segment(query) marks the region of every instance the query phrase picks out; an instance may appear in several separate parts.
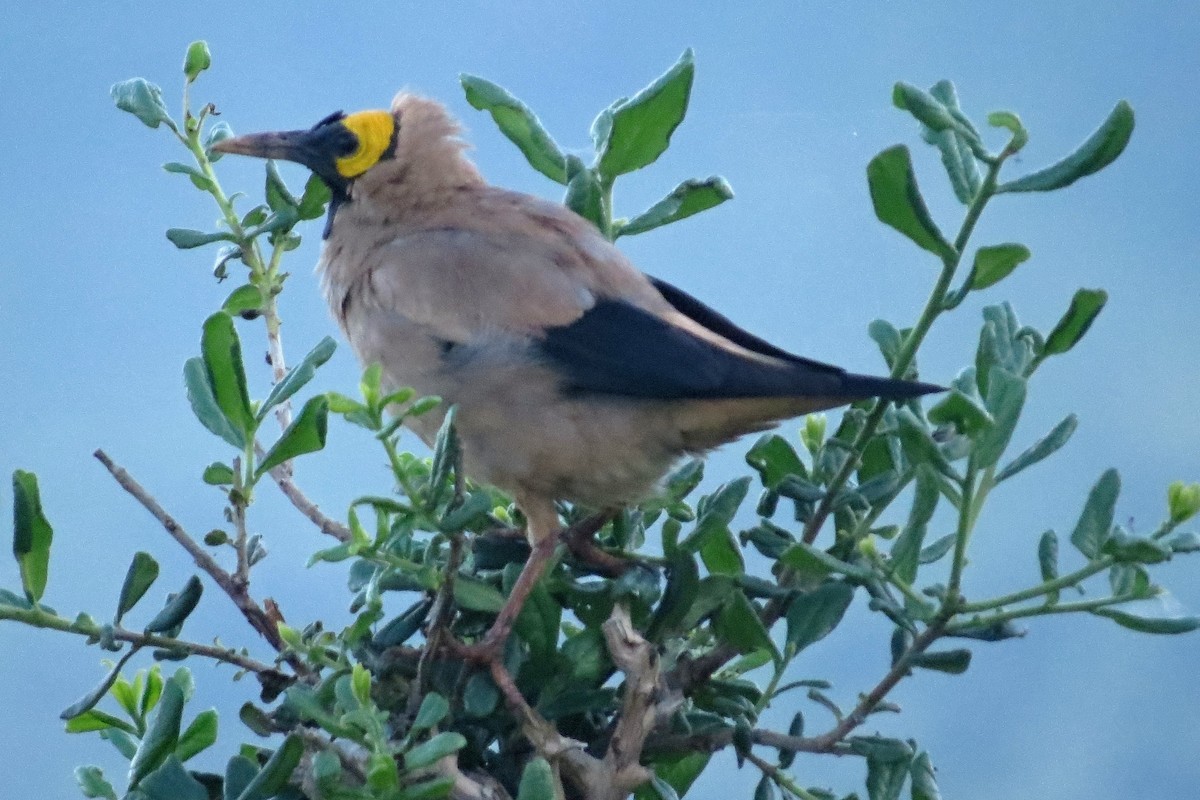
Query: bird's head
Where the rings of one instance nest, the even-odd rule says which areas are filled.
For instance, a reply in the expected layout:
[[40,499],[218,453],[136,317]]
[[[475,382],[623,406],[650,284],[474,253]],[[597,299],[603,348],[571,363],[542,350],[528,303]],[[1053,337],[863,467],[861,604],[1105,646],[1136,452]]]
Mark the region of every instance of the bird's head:
[[241,135],[218,142],[212,148],[219,152],[293,161],[303,165],[322,178],[335,194],[343,198],[359,195],[360,187],[369,195],[379,186],[411,194],[441,185],[460,185],[480,180],[477,171],[462,155],[463,143],[458,137],[459,125],[437,101],[402,92],[393,102],[391,110],[369,110],[346,114],[339,111],[326,117],[309,129]]
[[318,175],[333,189],[344,192],[347,186],[380,162],[394,156],[399,130],[396,117],[387,110],[366,110],[347,115],[339,111],[329,115],[309,129],[243,135],[223,140],[212,146],[218,152],[292,161],[303,165]]

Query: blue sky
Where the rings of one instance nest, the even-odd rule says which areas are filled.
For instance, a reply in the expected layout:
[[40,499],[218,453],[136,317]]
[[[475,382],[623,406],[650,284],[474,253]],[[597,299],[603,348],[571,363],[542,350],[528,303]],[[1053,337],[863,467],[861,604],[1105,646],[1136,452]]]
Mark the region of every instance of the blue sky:
[[[642,87],[691,45],[699,64],[689,117],[661,162],[617,185],[618,214],[636,213],[685,178],[723,174],[738,193],[735,201],[694,220],[622,243],[636,263],[723,309],[732,319],[792,350],[864,371],[881,369],[865,325],[881,315],[902,326],[915,319],[936,269],[929,258],[873,219],[864,179],[866,161],[884,146],[909,142],[930,207],[948,229],[962,213],[911,120],[889,103],[892,82],[956,81],[965,110],[977,119],[1000,107],[1020,112],[1033,137],[1010,174],[1036,169],[1068,152],[1124,97],[1137,109],[1137,129],[1127,153],[1105,172],[1052,195],[1001,197],[988,209],[975,242],[1025,242],[1034,256],[1003,286],[975,296],[929,336],[923,376],[944,383],[973,358],[981,306],[1008,298],[1024,321],[1048,329],[1078,286],[1107,288],[1110,304],[1081,347],[1038,372],[1014,446],[1027,445],[1072,410],[1082,421],[1068,449],[998,490],[977,531],[966,590],[978,597],[1018,588],[1036,579],[1035,541],[1046,527],[1069,533],[1088,488],[1104,468],[1117,466],[1125,482],[1117,516],[1143,531],[1158,524],[1171,479],[1200,480],[1200,234],[1197,76],[1200,72],[1200,11],[1191,3],[1080,2],[769,3],[751,5],[528,2],[373,4],[107,4],[103,12],[64,2],[29,5],[0,40],[0,151],[9,206],[0,219],[0,468],[36,470],[56,536],[48,603],[64,613],[109,611],[132,552],[149,549],[163,562],[162,593],[194,571],[182,554],[90,457],[98,446],[132,470],[194,534],[221,524],[219,496],[197,480],[204,465],[226,454],[191,416],[180,381],[181,364],[196,351],[200,323],[232,287],[212,281],[207,251],[177,252],[161,234],[167,227],[209,227],[217,214],[204,197],[158,165],[185,155],[170,138],[111,108],[108,86],[136,74],[161,84],[174,109],[183,50],[193,38],[208,39],[216,62],[193,96],[215,102],[236,131],[302,127],[333,111],[385,106],[401,86],[439,97],[464,119],[477,163],[492,182],[553,198],[558,194],[460,95],[457,73],[473,72],[505,85],[534,108],[562,145],[584,151],[591,117],[613,99]],[[959,678],[923,672],[894,693],[905,714],[878,722],[882,731],[915,738],[932,752],[946,798],[1054,797],[1058,800],[1191,796],[1199,778],[1196,675],[1200,637],[1141,637],[1100,619],[1036,622],[1025,639],[977,649],[971,670]],[[56,714],[100,679],[100,652],[75,638],[0,626],[0,767],[7,797],[74,798],[73,766],[97,762],[121,774],[106,742],[63,734]],[[346,600],[340,567],[303,568],[308,553],[327,543],[268,490],[253,513],[272,553],[255,578],[297,624],[342,613]],[[857,606],[837,635],[807,652],[796,674],[837,679],[837,696],[850,700],[886,670],[886,627]],[[326,508],[336,512],[357,494],[388,490],[379,458],[360,433],[334,425],[328,456],[301,463],[298,480]],[[311,271],[320,231],[314,225],[294,255],[284,304],[285,344],[294,359],[327,333],[336,335]],[[196,711],[213,704],[224,712],[222,761],[242,734],[234,712],[252,688],[198,663]],[[239,624],[225,632],[233,607],[211,587],[188,634],[263,649]],[[748,796],[757,777],[724,755],[696,791],[696,797]],[[800,758],[795,769],[805,783],[858,788],[859,763]],[[1200,611],[1200,563],[1193,559],[1155,571],[1183,603]],[[359,369],[344,346],[317,379],[321,387],[352,391]],[[262,166],[229,159],[219,165],[226,186],[259,190]],[[714,479],[739,470],[742,442],[713,457]],[[243,328],[251,361],[263,350],[258,329]],[[0,586],[19,586],[14,564],[3,561]]]

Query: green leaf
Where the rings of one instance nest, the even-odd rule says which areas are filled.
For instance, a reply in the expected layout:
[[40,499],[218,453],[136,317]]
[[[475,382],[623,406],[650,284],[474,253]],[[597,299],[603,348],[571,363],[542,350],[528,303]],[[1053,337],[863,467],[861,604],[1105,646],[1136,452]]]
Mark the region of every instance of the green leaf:
[[[1138,632],[1156,634],[1175,634],[1188,633],[1200,627],[1200,617],[1196,616],[1173,614],[1165,616],[1160,613],[1138,613],[1131,608],[1140,610],[1142,606],[1149,606],[1155,601],[1144,601],[1116,607],[1104,607],[1093,610],[1093,614],[1111,619],[1121,626]],[[1160,609],[1150,609],[1156,612]]]
[[206,484],[215,486],[230,485],[234,482],[234,474],[232,468],[228,465],[221,462],[214,462],[206,467],[202,475],[202,479]]
[[250,783],[259,772],[258,766],[245,755],[231,757],[227,763],[222,790],[223,800],[237,800],[241,793]]
[[137,551],[128,569],[120,592],[114,624],[119,624],[125,613],[134,607],[157,578],[159,573],[159,564],[147,553]]
[[223,121],[218,121],[211,126],[204,140],[204,146],[205,152],[210,161],[215,163],[222,157],[222,153],[212,151],[212,147],[219,142],[234,137],[233,130],[227,122]]
[[714,176],[703,180],[691,179],[680,184],[668,195],[648,209],[619,227],[615,236],[631,236],[649,231],[667,224],[671,224],[714,207],[734,197],[732,189],[723,177]]
[[196,417],[207,429],[239,450],[245,449],[246,436],[230,422],[217,403],[209,376],[203,360],[198,356],[185,361],[184,378],[189,402]]
[[178,758],[171,754],[157,769],[145,776],[138,786],[138,792],[129,796],[145,797],[149,800],[208,800],[209,796],[204,786],[189,773]]
[[1182,481],[1174,481],[1169,485],[1167,493],[1168,509],[1170,521],[1175,524],[1185,522],[1200,513],[1200,483],[1186,484]]
[[252,438],[257,426],[250,403],[242,358],[240,341],[230,315],[222,311],[213,314],[204,322],[201,349],[212,395],[221,411],[234,429],[238,431],[246,441]]
[[1100,557],[1105,542],[1109,537],[1112,526],[1116,503],[1120,490],[1120,474],[1113,468],[1105,471],[1090,491],[1083,510],[1071,537],[1072,543],[1086,556],[1092,559]]
[[211,746],[216,742],[218,734],[218,715],[215,709],[209,709],[199,713],[180,736],[175,751],[175,756],[181,761],[186,761]]
[[456,604],[465,609],[489,613],[498,613],[505,603],[505,597],[500,591],[490,584],[479,579],[459,574],[454,581],[453,593]]
[[499,690],[489,676],[482,672],[477,672],[470,677],[467,682],[462,694],[463,711],[470,717],[479,719],[489,716],[495,710],[500,698]]
[[730,645],[740,654],[745,654],[761,648],[769,649],[778,660],[778,651],[753,604],[748,600],[741,590],[732,592],[728,601],[720,609],[714,623],[714,630],[722,641]]
[[304,753],[304,742],[294,734],[287,736],[281,745],[271,756],[263,767],[238,796],[237,800],[263,800],[280,792],[286,785]]
[[1009,153],[1015,153],[1022,149],[1028,141],[1028,133],[1018,116],[1014,112],[1004,111],[997,111],[989,114],[987,119],[990,126],[1008,129],[1013,135],[1006,149]]
[[304,357],[300,362],[292,367],[283,378],[277,383],[259,408],[256,418],[259,422],[265,419],[271,409],[290,398],[313,378],[316,369],[328,361],[336,350],[337,344],[331,337],[325,336]]
[[910,766],[911,786],[911,800],[942,800],[936,781],[934,768],[928,753],[922,751],[915,757]]
[[876,215],[879,220],[901,232],[920,247],[947,260],[956,256],[954,249],[945,239],[933,221],[919,191],[907,147],[898,145],[881,152],[868,165],[867,173],[870,192]]
[[183,69],[187,82],[191,83],[205,70],[211,66],[211,55],[207,43],[202,40],[191,42],[186,52]]
[[416,716],[411,725],[412,730],[418,732],[430,729],[441,722],[449,712],[449,704],[445,697],[435,692],[429,692],[423,699]]
[[290,212],[295,213],[298,219],[299,201],[290,192],[278,171],[276,162],[272,159],[267,159],[265,167],[265,181],[264,194],[268,207],[274,212],[282,212],[286,215]]
[[869,580],[873,574],[868,570],[841,560],[820,549],[803,542],[797,542],[779,558],[779,562],[804,574],[820,577],[830,574],[842,574],[861,580]]
[[943,474],[951,473],[950,466],[927,426],[910,408],[901,408],[896,415],[897,433],[905,454],[914,465],[926,464]]
[[1048,191],[1066,187],[1081,178],[1099,171],[1116,159],[1123,152],[1131,137],[1134,126],[1134,112],[1128,103],[1122,99],[1099,128],[1073,152],[1062,160],[1048,167],[997,187],[996,193],[1011,192]]
[[535,115],[526,105],[500,86],[480,77],[463,73],[459,77],[468,102],[476,109],[489,112],[502,133],[519,148],[531,166],[543,175],[560,184],[567,184],[566,157]]
[[[133,725],[119,718],[94,708],[91,708],[83,712],[69,717],[64,728],[66,733],[80,733],[106,730],[114,728],[135,736],[137,732]],[[102,691],[93,702],[98,702],[102,697]],[[93,693],[89,693],[90,698]]]
[[654,82],[630,98],[617,101],[605,112],[612,117],[607,133],[599,143],[597,165],[600,175],[609,181],[619,175],[634,171],[652,163],[668,148],[672,133],[682,121],[687,109],[694,73],[694,56],[689,48],[670,69]]
[[223,303],[222,310],[232,316],[241,316],[245,318],[254,318],[260,314],[265,304],[265,300],[260,288],[252,284],[246,284],[233,290]]
[[971,651],[964,649],[957,649],[946,651],[939,651],[919,653],[912,658],[911,663],[914,666],[950,674],[962,674],[968,669],[971,658]]
[[789,475],[805,476],[807,472],[796,451],[788,441],[778,434],[764,434],[745,455],[746,462],[759,473],[760,479],[765,488],[775,489],[781,481]]
[[736,539],[727,527],[709,527],[700,544],[699,552],[701,559],[711,574],[738,575],[745,571],[745,562]]
[[876,757],[868,756],[866,784],[869,800],[897,800],[908,776],[909,762],[909,757],[893,760],[887,760]]
[[[1059,546],[1056,533],[1052,530],[1047,530],[1039,540],[1038,551],[1038,557],[1041,577],[1044,583],[1055,579],[1059,576],[1058,565]],[[1059,593],[1055,591],[1047,595],[1047,604],[1053,604],[1058,601]]]
[[998,365],[989,370],[985,403],[994,421],[993,425],[980,431],[974,442],[974,465],[982,470],[997,463],[1007,447],[1019,419],[1026,396],[1026,380]]
[[743,477],[721,485],[710,495],[701,500],[698,509],[698,517],[695,529],[679,546],[693,552],[699,549],[714,532],[728,536],[728,528],[748,491],[751,478]]
[[1009,275],[1018,266],[1032,256],[1029,250],[1024,244],[1007,243],[1000,245],[981,247],[976,253],[970,279],[970,287],[974,290],[981,290],[994,285]]
[[381,650],[402,644],[410,638],[419,630],[432,606],[432,600],[426,598],[422,599],[378,630],[372,640],[372,644]]
[[516,800],[548,800],[557,796],[555,787],[556,783],[551,766],[544,758],[539,757],[531,760],[527,763],[522,772]]
[[82,793],[88,798],[102,798],[106,800],[117,800],[116,792],[110,782],[105,778],[101,769],[95,766],[80,766],[75,769],[74,775]]
[[896,82],[893,91],[893,103],[897,108],[909,111],[921,124],[935,132],[958,129],[962,127],[949,111],[946,106],[931,94],[904,82]]
[[876,342],[889,369],[893,366],[902,346],[902,337],[899,331],[888,321],[881,319],[875,319],[868,325],[868,333],[871,339]]
[[568,180],[563,204],[580,216],[589,221],[600,230],[604,230],[609,218],[609,211],[605,207],[603,189],[594,170],[588,169],[576,156],[569,156],[568,161]]
[[655,611],[647,630],[647,637],[652,641],[658,641],[663,637],[675,633],[695,600],[699,589],[699,573],[693,557],[690,553],[676,548],[668,557],[668,582],[661,601]]
[[332,197],[332,192],[323,180],[314,173],[308,179],[297,209],[300,220],[309,220],[316,219],[324,215],[326,208]]
[[36,604],[41,600],[47,584],[50,552],[53,536],[53,530],[42,509],[37,477],[34,473],[16,469],[12,475],[13,497],[13,553],[18,565],[24,592],[29,601]]
[[1078,420],[1075,414],[1070,414],[1059,423],[1044,437],[1040,439],[1019,455],[997,473],[994,482],[999,483],[1012,477],[1027,468],[1045,459],[1066,444],[1076,429]]
[[131,761],[128,778],[130,789],[135,788],[142,779],[161,765],[174,751],[178,742],[182,712],[185,700],[183,690],[177,682],[171,680],[166,682],[161,698]]
[[[972,437],[994,424],[993,418],[977,395],[955,386],[927,411],[928,420],[936,425],[952,424],[956,431],[967,436]],[[970,369],[973,384],[974,371]]]
[[432,778],[407,785],[401,791],[398,800],[435,800],[450,797],[450,793],[456,782],[456,777],[448,775],[446,776]]
[[236,242],[236,237],[231,233],[223,231],[208,233],[191,229],[173,228],[167,230],[166,236],[170,242],[180,249],[193,249],[208,244],[221,241],[230,242]]
[[256,471],[256,478],[261,476],[278,465],[301,455],[321,450],[325,446],[328,418],[328,399],[323,395],[317,395],[307,401],[298,415],[267,452]]
[[696,779],[703,771],[711,759],[711,754],[706,752],[690,752],[684,755],[655,760],[650,763],[656,777],[650,784],[644,784],[635,794],[636,800],[676,800],[686,794]]
[[918,559],[919,563],[923,565],[937,562],[942,558],[952,549],[956,538],[955,534],[948,534],[941,537],[921,550]]
[[1167,544],[1151,538],[1132,536],[1126,533],[1118,526],[1102,546],[1102,553],[1111,556],[1119,563],[1154,564],[1170,560],[1173,550]]
[[929,94],[943,105],[960,126],[939,131],[923,126],[922,138],[939,149],[944,167],[951,182],[956,198],[965,205],[969,204],[978,194],[982,184],[982,179],[974,151],[982,148],[977,132],[960,109],[955,87],[950,81],[941,80],[931,88]]
[[162,91],[158,86],[140,78],[133,78],[113,85],[110,91],[111,97],[118,108],[134,115],[150,128],[157,128],[161,122],[170,122],[170,118],[162,98]]
[[828,635],[840,622],[853,599],[854,587],[842,581],[828,581],[808,593],[798,595],[789,605],[786,612],[787,628],[786,643],[793,653],[797,653]]
[[444,732],[438,734],[427,741],[408,750],[404,755],[404,768],[409,771],[421,769],[429,766],[441,759],[456,752],[466,746],[466,739],[461,734],[454,732]]
[[452,471],[461,457],[461,444],[455,426],[457,407],[452,405],[447,411],[436,436],[429,480],[430,494],[429,503],[434,506],[440,504]]
[[203,590],[203,586],[198,577],[194,575],[188,579],[183,588],[178,594],[173,595],[159,612],[145,627],[146,633],[163,633],[179,627],[192,612],[200,600]]
[[169,173],[178,174],[184,174],[188,176],[195,187],[202,191],[213,191],[214,185],[211,180],[195,167],[190,165],[177,162],[170,162],[163,165],[163,169]]
[[892,566],[897,577],[911,585],[916,579],[923,544],[929,522],[933,515],[940,497],[939,481],[936,473],[927,465],[917,467],[914,496],[908,520],[892,546],[891,553]]
[[1068,310],[1046,339],[1042,354],[1046,356],[1064,353],[1073,348],[1084,336],[1107,302],[1107,292],[1103,290],[1080,289],[1075,293]]

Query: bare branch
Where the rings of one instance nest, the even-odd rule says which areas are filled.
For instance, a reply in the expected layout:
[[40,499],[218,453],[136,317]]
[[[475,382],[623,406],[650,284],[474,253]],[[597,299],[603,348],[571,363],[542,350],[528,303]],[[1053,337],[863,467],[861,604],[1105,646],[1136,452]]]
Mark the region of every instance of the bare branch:
[[[285,462],[268,472],[280,490],[296,509],[314,524],[321,532],[345,543],[351,539],[351,533],[346,526],[324,514],[297,486],[292,477],[291,462]],[[255,448],[260,458],[266,453],[262,446],[256,443]]]
[[654,775],[639,763],[646,738],[657,722],[659,716],[654,702],[659,692],[659,659],[654,647],[641,636],[632,623],[627,605],[619,603],[614,606],[611,618],[602,625],[607,646],[614,663],[626,676],[622,705],[604,760],[613,787],[626,793],[651,779]]

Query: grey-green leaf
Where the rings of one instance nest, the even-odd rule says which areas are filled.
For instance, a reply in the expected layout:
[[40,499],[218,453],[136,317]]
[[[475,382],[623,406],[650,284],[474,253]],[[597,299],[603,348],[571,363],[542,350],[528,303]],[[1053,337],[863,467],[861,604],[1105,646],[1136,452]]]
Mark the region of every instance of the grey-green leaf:
[[604,206],[603,191],[596,173],[582,164],[577,157],[571,155],[568,159],[568,171],[569,177],[563,203],[578,215],[590,221],[600,230],[604,230],[609,215]]
[[204,786],[191,775],[176,756],[171,755],[156,769],[145,777],[138,786],[137,791],[129,794],[127,798],[147,798],[147,800],[208,800],[209,796]]
[[222,305],[222,310],[233,316],[241,316],[248,318],[260,314],[265,304],[265,300],[261,290],[253,284],[245,284],[233,290]]
[[125,665],[139,649],[132,646],[110,669],[103,680],[95,687],[65,710],[60,713],[60,719],[70,721],[86,713],[96,705],[105,696],[116,681]]
[[1008,192],[1050,191],[1068,186],[1081,178],[1099,171],[1119,157],[1130,140],[1134,127],[1134,113],[1132,107],[1122,99],[1099,128],[1073,152],[1062,160],[1048,167],[997,187],[997,193]]
[[854,587],[842,581],[828,581],[810,592],[798,595],[787,608],[787,644],[796,654],[828,635],[840,622],[853,599]]
[[961,674],[968,669],[971,658],[971,651],[964,649],[957,649],[946,651],[929,651],[915,655],[910,663],[914,666],[950,674]]
[[184,376],[188,399],[196,417],[207,429],[239,450],[244,449],[246,440],[244,434],[237,430],[224,414],[218,405],[213,391],[212,384],[202,358],[194,357],[185,362]]
[[289,734],[278,749],[274,752],[263,767],[238,796],[238,800],[261,800],[274,796],[285,787],[304,753],[304,743],[296,734]]
[[901,232],[920,247],[946,260],[955,257],[954,248],[945,239],[933,220],[919,191],[907,146],[899,145],[883,151],[870,161],[867,170],[869,188],[876,215],[879,220]]
[[931,88],[929,94],[942,104],[963,130],[957,128],[938,131],[924,126],[922,133],[924,139],[938,148],[946,171],[957,199],[966,206],[978,195],[982,182],[975,151],[982,150],[977,131],[960,109],[955,88],[951,81],[941,80]]
[[190,229],[172,228],[167,230],[166,236],[170,242],[180,249],[190,249],[220,241],[235,242],[236,238],[231,233],[221,231],[209,233]]
[[1098,558],[1111,531],[1115,510],[1115,506],[1120,490],[1120,475],[1114,468],[1105,471],[1090,492],[1081,515],[1071,536],[1072,543],[1085,555],[1093,559]]
[[53,537],[53,530],[42,509],[37,478],[34,473],[16,469],[12,475],[13,497],[13,554],[18,564],[23,588],[28,599],[34,603],[39,602],[47,586],[50,551]]
[[694,56],[689,48],[672,67],[658,79],[632,97],[617,102],[610,107],[611,124],[598,149],[597,167],[601,175],[610,181],[617,176],[642,168],[653,162],[668,148],[671,136],[683,119],[687,109],[694,73]]
[[971,273],[971,281],[970,285],[973,290],[981,290],[996,284],[1014,271],[1016,267],[1031,257],[1029,249],[1025,245],[1014,243],[1007,243],[998,245],[981,247],[976,253],[974,263]]
[[1067,311],[1046,339],[1042,355],[1051,355],[1065,353],[1074,347],[1084,336],[1105,305],[1108,297],[1107,292],[1103,290],[1080,289],[1075,294]]
[[101,769],[95,766],[80,766],[75,769],[75,779],[85,797],[90,798],[101,798],[105,800],[117,800],[117,796],[111,783],[105,778]]
[[404,754],[404,765],[407,770],[415,770],[429,766],[441,759],[458,751],[466,745],[466,739],[461,734],[454,732],[444,732],[438,734],[427,741],[412,748]]
[[535,115],[525,104],[498,85],[478,76],[462,74],[460,80],[468,102],[476,109],[489,112],[502,133],[519,148],[533,168],[557,183],[567,184],[567,174],[566,157]]
[[321,450],[325,445],[328,421],[328,398],[324,395],[317,395],[307,401],[298,415],[267,452],[256,470],[256,475],[260,476],[282,463],[298,456]]
[[203,586],[198,577],[193,574],[188,580],[182,590],[171,598],[160,611],[146,626],[145,631],[149,633],[162,633],[173,629],[182,624],[195,608],[202,596]]
[[523,770],[518,788],[517,800],[547,800],[556,796],[555,781],[552,769],[548,762],[543,758],[538,757],[529,761]]
[[429,692],[423,699],[416,716],[411,725],[413,731],[422,731],[430,729],[441,722],[449,712],[449,704],[445,697],[435,692]]
[[936,781],[933,766],[928,753],[922,751],[914,759],[910,766],[911,788],[911,800],[942,800]]
[[732,189],[723,177],[714,176],[703,180],[691,179],[680,184],[668,195],[645,211],[631,219],[617,229],[616,236],[628,236],[640,234],[681,220],[714,207],[734,197]]
[[1121,606],[1096,608],[1092,613],[1111,619],[1121,626],[1138,632],[1156,634],[1178,634],[1191,632],[1200,627],[1200,617],[1175,613],[1168,615],[1145,613],[1138,613],[1142,607],[1152,605],[1154,600],[1138,603],[1132,603]]
[[273,388],[259,408],[256,418],[260,423],[272,408],[287,400],[312,379],[316,369],[328,361],[336,350],[337,344],[331,337],[325,336],[313,347],[298,364],[294,365],[283,378]]
[[995,477],[996,483],[1009,479],[1025,469],[1043,460],[1051,455],[1066,444],[1077,427],[1078,418],[1074,414],[1070,414],[1059,423],[1045,436],[1037,441],[998,472]]
[[[1058,566],[1059,548],[1057,534],[1052,530],[1047,530],[1039,540],[1038,551],[1038,556],[1040,572],[1043,583],[1057,578],[1059,574]],[[1058,601],[1059,593],[1055,591],[1047,595],[1047,603],[1053,604]]]
[[139,77],[114,84],[110,91],[113,100],[118,108],[134,115],[148,127],[157,128],[161,122],[169,122],[170,118],[162,98],[162,90],[157,86]]
[[175,680],[167,680],[164,685],[163,693],[131,762],[129,772],[129,786],[134,789],[139,782],[151,772],[159,767],[173,752],[178,742],[184,699],[184,692]]
[[993,425],[981,431],[974,442],[974,464],[981,469],[993,466],[999,459],[1007,447],[1022,411],[1026,395],[1026,380],[998,365],[989,370],[985,403],[994,421]]
[[125,613],[131,609],[144,595],[159,575],[159,566],[156,560],[147,553],[138,551],[135,555],[128,569],[120,592],[114,624],[119,624]]

